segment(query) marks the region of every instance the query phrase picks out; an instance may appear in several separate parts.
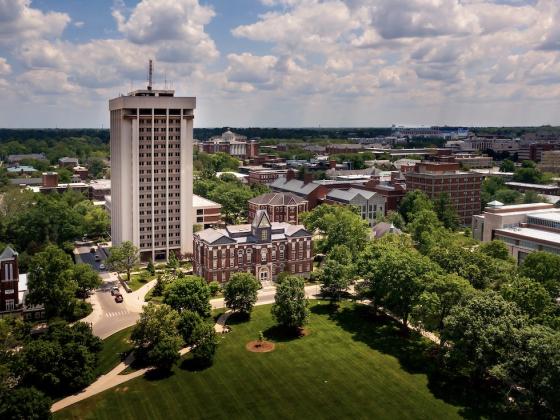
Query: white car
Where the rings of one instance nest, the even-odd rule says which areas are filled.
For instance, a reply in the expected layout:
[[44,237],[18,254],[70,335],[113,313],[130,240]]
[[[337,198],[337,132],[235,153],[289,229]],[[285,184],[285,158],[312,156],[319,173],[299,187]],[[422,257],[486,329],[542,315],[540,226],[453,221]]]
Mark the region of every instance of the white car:
[[101,270],[105,270],[105,268],[106,268],[104,264],[103,263],[99,265],[99,269]]

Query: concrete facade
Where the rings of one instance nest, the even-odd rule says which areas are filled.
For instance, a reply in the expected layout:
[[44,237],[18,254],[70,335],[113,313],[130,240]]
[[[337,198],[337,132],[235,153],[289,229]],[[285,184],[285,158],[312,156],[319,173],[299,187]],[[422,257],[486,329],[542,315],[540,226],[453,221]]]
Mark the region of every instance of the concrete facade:
[[194,110],[196,106],[196,97],[174,97],[174,91],[145,89],[109,101],[110,117],[112,202],[111,206],[112,238],[114,246],[126,241],[131,241],[140,249],[141,259],[166,259],[171,251],[182,255],[192,253],[193,210],[192,205],[193,171],[192,155]]

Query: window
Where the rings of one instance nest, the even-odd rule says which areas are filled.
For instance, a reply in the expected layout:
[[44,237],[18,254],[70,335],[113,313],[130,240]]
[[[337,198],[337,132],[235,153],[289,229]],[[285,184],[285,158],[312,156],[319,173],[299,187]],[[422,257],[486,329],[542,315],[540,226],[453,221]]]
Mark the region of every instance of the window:
[[15,306],[14,299],[7,299],[6,302],[6,310],[9,311],[14,310],[15,308]]
[[279,259],[282,260],[285,258],[284,254],[285,248],[283,244],[281,246],[280,244],[279,251]]
[[267,261],[267,250],[265,249],[261,249],[261,263],[266,263]]
[[242,265],[243,263],[243,251],[244,250],[240,249],[238,251],[238,265]]
[[268,240],[268,231],[266,230],[262,230],[261,233],[261,240],[264,241]]

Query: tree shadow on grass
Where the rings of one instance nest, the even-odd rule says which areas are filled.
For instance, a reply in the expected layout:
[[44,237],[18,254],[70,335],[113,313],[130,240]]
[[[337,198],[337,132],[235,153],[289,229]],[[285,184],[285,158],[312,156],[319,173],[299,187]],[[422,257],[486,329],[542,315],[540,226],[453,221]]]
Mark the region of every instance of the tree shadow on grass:
[[170,369],[159,369],[155,368],[157,369],[152,369],[147,371],[144,375],[144,378],[150,381],[158,381],[166,379],[174,375],[174,372]]
[[477,419],[483,417],[495,418],[499,416],[497,408],[497,399],[476,388],[463,378],[451,378],[438,369],[437,362],[434,356],[434,344],[426,340],[418,333],[414,331],[404,334],[399,323],[383,314],[375,316],[371,307],[357,304],[341,306],[338,310],[334,310],[330,305],[316,305],[311,308],[312,312],[318,315],[326,315],[343,329],[351,333],[353,340],[363,342],[376,351],[393,356],[397,359],[404,370],[412,374],[427,374],[429,390],[435,397],[453,405],[465,407],[460,410],[460,415],[466,418]]
[[291,341],[296,340],[302,337],[301,331],[298,329],[290,328],[280,325],[275,325],[263,331],[264,337],[268,340],[276,342],[287,342]]
[[212,363],[204,361],[198,360],[191,356],[183,360],[180,365],[180,369],[185,370],[191,372],[198,372],[203,371],[207,369],[212,366]]
[[226,324],[231,326],[233,325],[237,325],[245,323],[249,321],[250,321],[250,314],[243,313],[239,312],[233,312],[227,319]]

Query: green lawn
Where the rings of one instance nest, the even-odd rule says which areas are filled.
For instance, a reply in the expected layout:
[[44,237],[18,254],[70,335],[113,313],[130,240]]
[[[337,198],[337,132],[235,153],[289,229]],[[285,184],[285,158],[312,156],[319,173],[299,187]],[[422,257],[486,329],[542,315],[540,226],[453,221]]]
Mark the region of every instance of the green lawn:
[[[426,355],[431,345],[417,336],[402,338],[397,325],[388,320],[374,321],[367,307],[346,303],[334,314],[326,303],[313,303],[308,336],[294,339],[280,333],[270,315],[270,306],[256,307],[250,322],[231,322],[232,331],[221,339],[213,367],[196,371],[188,358],[167,377],[138,378],[66,409],[56,414],[56,419],[268,419],[298,418],[311,419],[371,418],[380,419],[453,419],[465,415],[476,417],[481,414],[461,407],[462,402],[476,403],[480,396],[454,394],[452,385],[442,383],[431,374],[432,362]],[[245,350],[245,343],[258,338],[259,331],[263,331],[267,338],[276,342],[276,350],[270,353],[251,353]],[[464,394],[468,386],[460,386]]]
[[[156,276],[153,276],[146,273],[145,272],[144,277],[140,275],[142,274],[136,273],[138,274],[131,274],[131,277],[130,282],[128,282],[129,287],[134,291],[138,290],[138,289],[146,284],[150,281],[156,278]],[[123,276],[124,279],[127,276]]]
[[121,353],[128,351],[132,348],[132,344],[128,342],[133,327],[129,327],[114,334],[103,340],[103,348],[98,357],[98,364],[96,372],[97,375],[105,374],[115,367],[121,360]]

